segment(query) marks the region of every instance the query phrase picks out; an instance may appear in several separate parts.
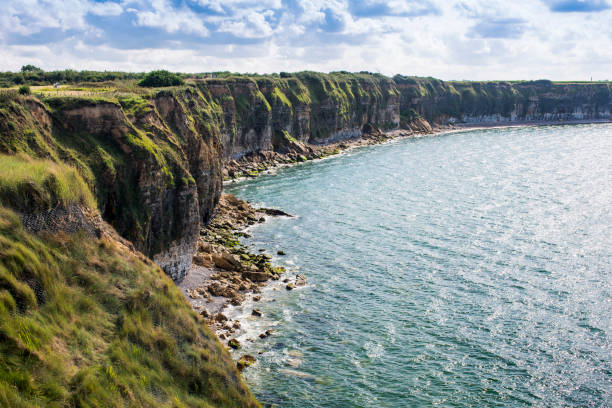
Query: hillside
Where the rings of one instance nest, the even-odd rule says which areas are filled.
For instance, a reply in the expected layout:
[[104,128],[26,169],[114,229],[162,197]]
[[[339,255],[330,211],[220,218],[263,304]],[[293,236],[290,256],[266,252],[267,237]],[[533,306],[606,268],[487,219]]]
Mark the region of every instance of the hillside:
[[[500,124],[543,121],[610,120],[612,116],[612,86],[608,83],[498,82],[446,82],[434,79],[368,74],[302,72],[282,75],[226,75],[212,79],[185,75],[185,85],[156,88],[136,86],[139,75],[82,75],[56,89],[23,75],[19,82],[33,85],[31,91],[0,90],[0,356],[0,404],[10,406],[180,406],[243,407],[258,406],[238,374],[227,352],[188,304],[174,284],[188,273],[202,228],[212,219],[221,193],[225,164],[255,156],[298,154],[310,148],[401,128],[427,130],[433,125],[466,124]],[[16,77],[4,74],[2,82],[13,86]]]

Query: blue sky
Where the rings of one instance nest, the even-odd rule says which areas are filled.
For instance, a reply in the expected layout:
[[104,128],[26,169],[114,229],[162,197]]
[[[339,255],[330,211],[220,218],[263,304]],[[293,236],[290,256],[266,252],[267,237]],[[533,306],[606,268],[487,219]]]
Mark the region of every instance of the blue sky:
[[24,64],[35,64],[47,70],[68,68],[81,69],[141,71],[163,68],[175,71],[200,72],[223,70],[258,73],[307,70],[328,71],[339,70],[380,72],[389,75],[397,74],[432,76],[444,79],[527,79],[546,78],[562,80],[612,79],[612,0],[517,0],[513,1],[481,0],[199,0],[3,0],[0,9],[0,70],[17,70]]

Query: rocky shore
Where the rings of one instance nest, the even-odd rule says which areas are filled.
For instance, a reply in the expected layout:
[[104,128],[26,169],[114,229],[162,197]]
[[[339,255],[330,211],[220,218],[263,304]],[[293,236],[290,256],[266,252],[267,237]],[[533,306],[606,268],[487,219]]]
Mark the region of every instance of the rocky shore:
[[[288,292],[306,284],[306,279],[303,275],[287,276],[285,268],[271,265],[272,256],[261,250],[256,253],[239,241],[241,237],[249,238],[247,230],[250,226],[265,222],[268,217],[293,217],[281,210],[268,208],[256,208],[230,194],[223,194],[211,222],[201,230],[196,253],[193,257],[191,268],[179,286],[195,310],[202,316],[224,344],[231,350],[241,349],[241,345],[238,339],[242,326],[239,320],[230,318],[224,310],[229,306],[239,306],[249,297],[255,304],[261,300],[261,290],[270,281],[282,281],[282,285]],[[244,177],[254,178],[269,169],[326,157],[354,147],[379,144],[398,137],[412,137],[434,133],[443,129],[433,128],[425,121],[416,121],[405,129],[385,133],[371,124],[364,127],[362,136],[357,139],[347,139],[327,145],[309,145],[296,141],[290,141],[285,152],[264,151],[245,155],[240,159],[227,162],[224,169],[224,179],[231,180]],[[237,367],[242,370],[256,362],[256,357],[243,355],[237,360]],[[274,334],[274,330],[266,330],[254,337],[265,338]],[[261,312],[254,306],[251,316],[261,317]],[[276,255],[285,255],[282,250]]]
[[[193,307],[207,322],[222,342],[232,349],[240,349],[240,342],[234,337],[241,330],[241,321],[230,319],[223,311],[230,305],[239,306],[250,296],[255,303],[260,300],[261,289],[269,280],[281,280],[287,291],[306,284],[306,278],[300,275],[294,276],[286,276],[285,268],[271,265],[271,255],[263,252],[255,253],[250,251],[248,247],[239,242],[239,238],[249,236],[245,229],[253,225],[265,222],[267,217],[292,217],[281,210],[266,208],[256,208],[230,194],[222,194],[217,211],[209,225],[201,230],[197,251],[193,258],[193,262],[189,272],[179,286]],[[237,365],[241,370],[255,361],[252,356],[242,357]],[[272,334],[271,329],[259,334],[260,339]],[[253,307],[252,316],[261,316],[261,312]]]
[[451,127],[432,127],[426,120],[418,119],[404,125],[404,128],[388,132],[384,132],[374,125],[367,124],[363,127],[361,137],[354,139],[345,139],[335,143],[320,145],[306,144],[296,140],[287,140],[282,149],[278,151],[260,151],[247,154],[236,160],[231,160],[225,163],[223,174],[225,181],[246,177],[255,178],[263,172],[276,167],[284,166],[321,158],[337,154],[349,148],[363,146],[379,144],[398,137],[412,137],[425,134],[431,134],[437,131],[449,129]]

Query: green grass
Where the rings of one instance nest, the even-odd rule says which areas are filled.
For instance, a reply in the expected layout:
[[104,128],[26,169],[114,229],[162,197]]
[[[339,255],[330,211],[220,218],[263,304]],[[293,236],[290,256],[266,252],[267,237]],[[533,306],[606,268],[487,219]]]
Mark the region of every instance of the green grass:
[[259,406],[241,379],[231,358],[197,314],[193,312],[176,286],[158,267],[109,238],[98,239],[78,234],[33,236],[23,230],[18,215],[0,206],[0,407],[255,407]]
[[59,206],[67,206],[71,204],[78,204],[91,208],[96,208],[96,203],[88,187],[75,169],[69,166],[53,162],[49,160],[36,160],[24,155],[8,156],[0,154],[0,204],[21,211],[27,212],[43,210]]

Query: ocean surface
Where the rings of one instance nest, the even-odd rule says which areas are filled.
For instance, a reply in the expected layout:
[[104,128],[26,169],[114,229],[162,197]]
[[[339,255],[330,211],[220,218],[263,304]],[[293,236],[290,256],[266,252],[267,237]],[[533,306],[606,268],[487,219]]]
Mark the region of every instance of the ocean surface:
[[[612,404],[612,124],[474,130],[416,139],[397,140],[387,144],[354,149],[339,156],[279,170],[276,174],[227,186],[226,191],[262,206],[282,208],[296,218],[275,218],[251,230],[252,237],[244,241],[255,249],[266,248],[276,263],[288,267],[287,277],[304,274],[307,286],[288,292],[280,282],[264,290],[260,303],[248,302],[231,312],[243,320],[242,347],[235,357],[246,352],[257,357],[258,363],[245,371],[245,377],[260,401],[268,406],[304,408],[313,407],[606,407]],[[265,314],[261,319],[249,316],[254,304]],[[263,341],[257,335],[269,328],[276,331]],[[280,248],[288,255],[275,256]]]

